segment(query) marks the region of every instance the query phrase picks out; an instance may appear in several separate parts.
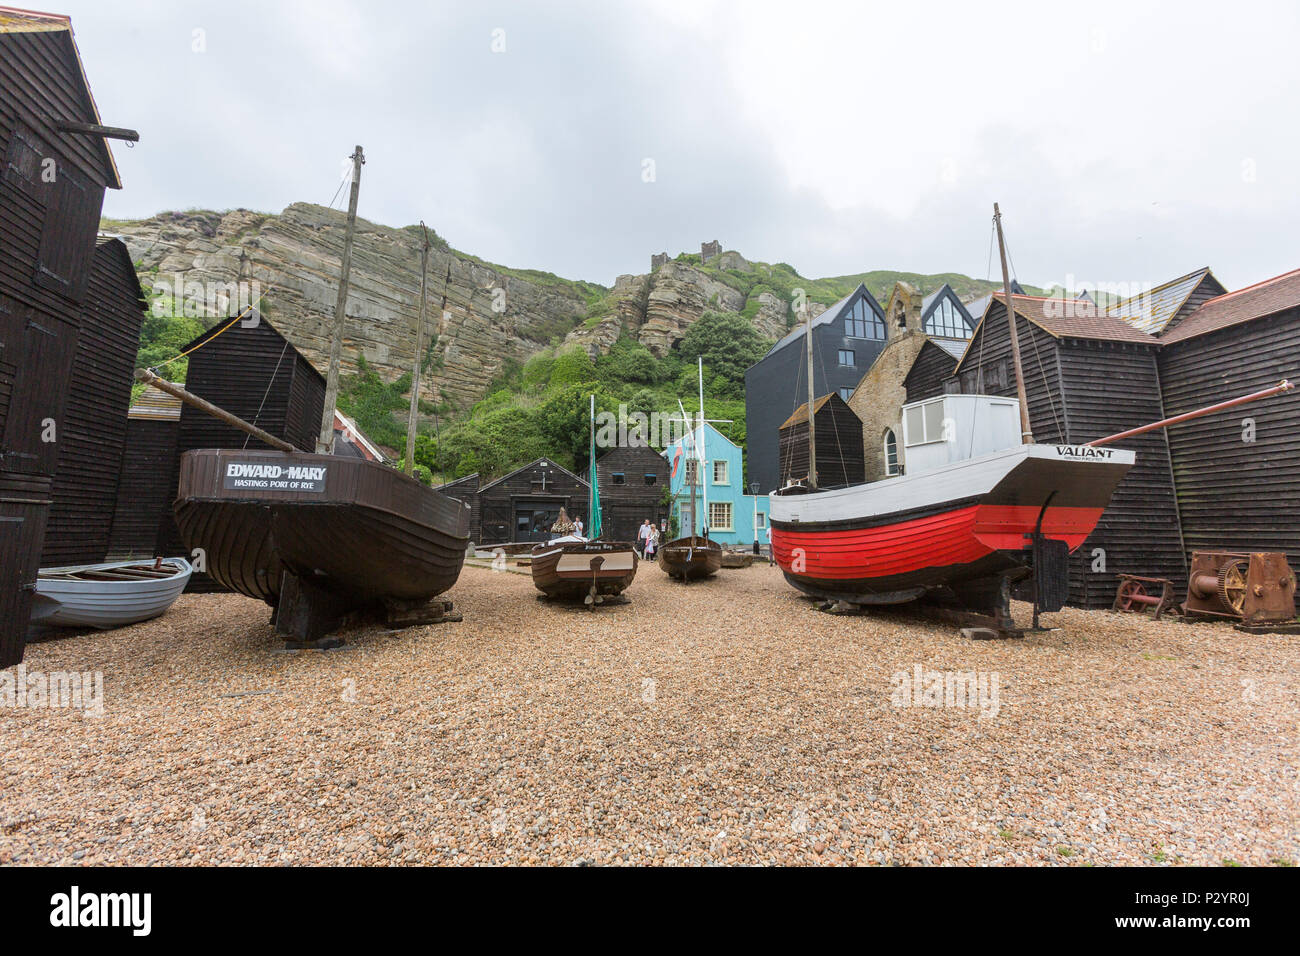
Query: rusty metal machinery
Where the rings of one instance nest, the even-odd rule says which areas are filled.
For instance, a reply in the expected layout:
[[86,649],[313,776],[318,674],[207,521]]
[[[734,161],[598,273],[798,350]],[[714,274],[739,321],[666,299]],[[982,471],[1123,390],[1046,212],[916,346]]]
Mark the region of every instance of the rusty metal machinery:
[[1112,610],[1117,612],[1138,613],[1152,611],[1154,619],[1158,620],[1166,613],[1179,614],[1173,582],[1167,579],[1121,574]]
[[1189,614],[1237,619],[1249,625],[1288,622],[1295,619],[1295,576],[1288,564],[1284,553],[1193,552],[1187,597],[1182,609]]

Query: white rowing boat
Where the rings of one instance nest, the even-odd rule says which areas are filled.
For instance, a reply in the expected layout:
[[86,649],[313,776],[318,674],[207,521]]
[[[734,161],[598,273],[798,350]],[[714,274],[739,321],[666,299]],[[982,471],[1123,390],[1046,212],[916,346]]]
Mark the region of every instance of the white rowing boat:
[[191,565],[182,557],[145,561],[125,561],[83,566],[42,569],[38,575],[32,622],[49,625],[110,629],[154,618],[166,612],[184,590],[192,573]]

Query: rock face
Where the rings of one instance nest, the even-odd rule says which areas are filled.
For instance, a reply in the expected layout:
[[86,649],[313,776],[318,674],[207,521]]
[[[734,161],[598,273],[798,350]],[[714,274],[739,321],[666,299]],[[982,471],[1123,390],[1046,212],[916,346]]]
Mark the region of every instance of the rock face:
[[[237,282],[261,295],[264,315],[322,371],[326,368],[346,218],[345,213],[310,204],[292,204],[278,216],[246,211],[165,213],[147,220],[105,226],[126,240],[146,291],[156,285],[202,290]],[[445,399],[462,406],[478,399],[507,360],[523,361],[578,325],[587,313],[586,297],[578,283],[533,281],[455,254],[439,241],[431,251],[427,292],[430,330],[435,334],[421,388],[422,397],[435,402]],[[413,368],[419,296],[421,235],[418,227],[395,229],[358,219],[343,341],[343,371],[354,372],[359,354],[388,381]],[[446,282],[447,313],[439,314]],[[213,318],[234,312],[221,308]]]
[[[612,288],[484,264],[435,238],[428,271],[428,346],[421,383],[422,398],[464,408],[481,397],[508,361],[521,362],[560,339],[597,357],[608,352],[620,336],[631,335],[658,356],[665,356],[706,311],[741,312],[747,303],[744,294],[688,260],[665,260],[648,274],[618,276]],[[105,223],[105,230],[120,235],[128,245],[146,292],[160,284],[180,298],[213,301],[213,290],[260,301],[264,316],[321,370],[326,370],[346,219],[345,213],[311,204],[293,204],[277,215],[242,210],[169,212],[141,221]],[[392,228],[358,219],[343,341],[343,371],[355,372],[360,356],[388,382],[413,369],[419,296],[421,235],[418,227]],[[777,339],[787,331],[788,304],[770,292],[763,292],[753,322],[765,337]],[[714,255],[710,267],[753,272],[754,266],[738,253],[729,251]],[[237,304],[221,301],[201,313],[211,321],[238,312]],[[440,309],[446,284],[446,313]]]
[[[688,262],[672,259],[645,276],[619,276],[609,297],[611,313],[569,334],[567,342],[581,345],[594,355],[606,351],[625,331],[659,357],[663,357],[682,339],[689,327],[707,311],[740,312],[747,304],[744,294]],[[766,337],[777,338],[785,333],[788,305],[773,293],[761,293],[758,300],[763,303],[753,321]],[[724,253],[739,262],[745,262],[737,253]]]

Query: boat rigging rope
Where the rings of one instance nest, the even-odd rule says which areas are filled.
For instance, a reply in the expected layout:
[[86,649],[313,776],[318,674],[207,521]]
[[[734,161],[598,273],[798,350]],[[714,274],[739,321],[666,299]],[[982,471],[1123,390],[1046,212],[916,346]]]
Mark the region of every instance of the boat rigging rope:
[[[256,425],[277,375],[280,366],[289,344],[285,338],[283,347],[267,386],[258,409],[252,420],[252,424]],[[246,449],[251,434],[246,434],[243,447]]]
[[[838,449],[842,475],[847,479],[847,467],[845,463],[839,431],[833,416],[832,424]],[[829,384],[829,376],[826,369],[824,356],[818,353],[818,359],[823,375],[824,380]],[[815,426],[815,419],[813,410],[811,407],[808,411],[808,426],[811,431]],[[810,475],[812,469],[810,464]]]

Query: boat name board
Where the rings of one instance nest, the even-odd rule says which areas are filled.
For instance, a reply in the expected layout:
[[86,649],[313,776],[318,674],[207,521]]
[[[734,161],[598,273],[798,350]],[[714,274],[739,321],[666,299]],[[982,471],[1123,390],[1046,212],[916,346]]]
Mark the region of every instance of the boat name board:
[[328,466],[300,465],[281,465],[247,462],[227,462],[223,478],[223,488],[230,490],[290,491],[295,492],[324,492]]
[[1056,450],[1059,457],[1075,459],[1109,459],[1114,457],[1114,449],[1092,447],[1085,445],[1057,445]]

